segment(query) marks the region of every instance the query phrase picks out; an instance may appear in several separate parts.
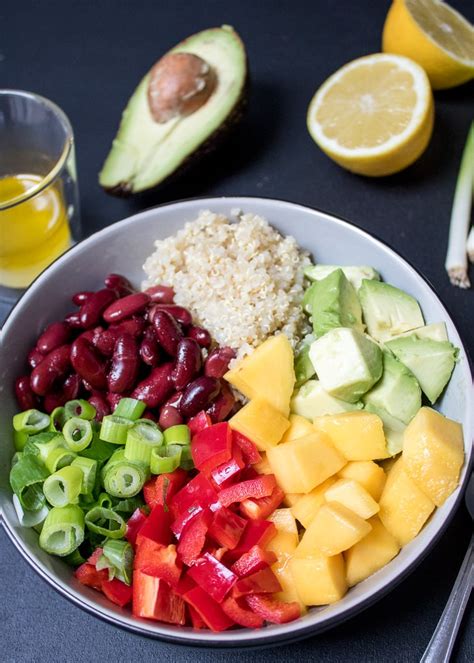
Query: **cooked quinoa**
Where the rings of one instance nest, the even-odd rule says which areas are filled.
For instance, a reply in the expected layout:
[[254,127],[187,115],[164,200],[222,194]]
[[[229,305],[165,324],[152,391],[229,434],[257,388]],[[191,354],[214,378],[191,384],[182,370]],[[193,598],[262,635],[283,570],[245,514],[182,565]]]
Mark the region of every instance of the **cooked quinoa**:
[[190,310],[197,323],[208,329],[218,343],[237,349],[237,359],[247,355],[266,338],[277,333],[285,333],[294,347],[309,330],[307,320],[301,308],[304,286],[303,268],[310,263],[307,253],[302,250],[291,235],[284,237],[263,218],[250,213],[242,214],[237,221],[232,221],[223,215],[206,210],[201,212],[196,220],[188,223],[175,235],[155,242],[155,251],[145,260],[144,269],[147,276],[142,288],[164,283],[173,287],[176,293],[175,302]]

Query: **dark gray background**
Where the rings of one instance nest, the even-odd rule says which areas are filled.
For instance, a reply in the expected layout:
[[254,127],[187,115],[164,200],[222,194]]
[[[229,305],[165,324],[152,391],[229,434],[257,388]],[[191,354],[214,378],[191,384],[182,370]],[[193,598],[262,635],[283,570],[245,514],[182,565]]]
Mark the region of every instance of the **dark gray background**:
[[[260,195],[287,199],[335,213],[385,240],[424,273],[450,310],[461,334],[473,355],[474,293],[451,288],[443,269],[450,209],[459,159],[473,112],[474,84],[436,94],[436,120],[434,134],[428,150],[416,164],[399,175],[374,181],[349,174],[330,162],[310,139],[305,127],[305,112],[312,94],[328,75],[351,59],[380,50],[381,27],[390,2],[384,0],[296,1],[261,0],[164,2],[159,0],[111,1],[33,0],[0,4],[0,86],[35,91],[56,101],[69,115],[76,134],[84,236],[147,206],[179,198],[206,195]],[[333,631],[297,644],[257,653],[222,652],[184,649],[135,636],[98,621],[62,599],[30,569],[0,532],[0,657],[8,663],[30,661],[123,661],[180,660],[206,662],[288,661],[418,661],[442,611],[470,537],[470,521],[463,505],[437,547],[411,576],[378,604]],[[111,199],[98,188],[97,175],[115,132],[121,112],[135,85],[159,55],[192,32],[226,22],[236,27],[247,45],[253,84],[248,117],[221,151],[175,185],[133,201]],[[464,623],[454,660],[474,661],[472,609]],[[474,7],[471,0],[453,0],[453,4],[473,21]]]

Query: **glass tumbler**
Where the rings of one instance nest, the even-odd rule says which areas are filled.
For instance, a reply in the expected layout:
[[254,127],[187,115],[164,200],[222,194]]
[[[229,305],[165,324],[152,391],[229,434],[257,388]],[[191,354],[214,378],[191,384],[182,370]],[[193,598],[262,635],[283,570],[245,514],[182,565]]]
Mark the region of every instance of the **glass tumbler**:
[[0,300],[14,302],[41,271],[79,239],[80,230],[79,205],[73,134],[69,120],[60,108],[50,101],[34,93],[12,90],[0,90]]

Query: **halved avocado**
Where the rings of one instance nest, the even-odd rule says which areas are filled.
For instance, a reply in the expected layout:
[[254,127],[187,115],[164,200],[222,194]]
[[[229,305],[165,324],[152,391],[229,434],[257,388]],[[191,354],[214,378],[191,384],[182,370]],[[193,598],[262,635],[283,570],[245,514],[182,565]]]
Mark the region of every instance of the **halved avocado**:
[[[158,61],[142,80],[131,97],[123,113],[119,130],[99,176],[99,182],[106,191],[116,195],[127,195],[153,188],[214,147],[217,140],[240,119],[246,100],[247,78],[247,60],[244,46],[238,34],[229,25],[202,31],[191,36],[176,46]],[[164,60],[177,53],[185,53],[197,56],[194,60],[202,63],[203,71],[210,71],[212,75],[212,90],[199,108],[187,110],[187,114],[181,109],[170,119],[159,117],[150,106],[157,86],[162,84],[163,76],[157,69]],[[170,89],[178,89],[181,81],[167,80],[165,94],[169,94]],[[185,89],[181,99],[186,100],[190,95]]]

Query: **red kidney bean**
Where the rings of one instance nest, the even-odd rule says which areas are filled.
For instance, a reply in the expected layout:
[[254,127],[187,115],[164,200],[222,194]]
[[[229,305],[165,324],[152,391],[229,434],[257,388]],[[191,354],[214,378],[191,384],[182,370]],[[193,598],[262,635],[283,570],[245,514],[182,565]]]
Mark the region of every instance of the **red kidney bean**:
[[71,349],[69,345],[63,345],[49,353],[44,359],[32,372],[30,378],[31,389],[37,394],[43,396],[52,390],[54,384],[67,373],[71,365],[70,354]]
[[145,331],[144,337],[140,344],[139,353],[141,358],[144,363],[152,367],[156,367],[160,361],[160,351],[154,331],[152,327],[148,327]]
[[62,392],[64,395],[66,401],[73,400],[77,398],[79,394],[81,385],[81,379],[79,375],[75,373],[71,373],[64,381],[62,387]]
[[133,388],[136,382],[139,366],[139,355],[136,340],[129,334],[124,334],[119,336],[116,342],[110,368],[107,378],[109,391],[120,394]]
[[201,349],[196,341],[190,338],[183,338],[178,343],[175,362],[173,371],[171,375],[172,380],[176,389],[181,390],[199,373],[202,363]]
[[111,290],[106,288],[93,293],[91,296],[81,307],[79,312],[81,324],[85,328],[95,327],[99,322],[103,313],[111,303],[116,300],[116,294]]
[[206,329],[196,326],[191,325],[187,331],[187,336],[195,340],[201,347],[208,349],[210,346],[212,341],[210,333]]
[[93,291],[82,291],[75,293],[71,298],[73,303],[78,306],[81,306],[87,302],[91,297],[94,293]]
[[118,405],[118,404],[123,397],[123,395],[119,393],[109,392],[108,392],[106,396],[106,399],[110,407],[111,412],[115,411],[115,410]]
[[174,303],[174,299],[175,293],[172,287],[167,286],[163,285],[156,285],[158,286],[153,286],[145,290],[145,293],[148,294],[152,302],[156,303],[165,304],[170,304]]
[[162,404],[173,390],[173,385],[171,381],[171,373],[173,369],[173,364],[169,362],[153,369],[148,377],[140,382],[132,392],[131,397],[144,401],[149,408],[154,408]]
[[114,332],[121,333],[128,333],[137,338],[142,335],[146,326],[146,322],[141,315],[134,315],[133,317],[124,320],[116,324],[110,325],[109,330]]
[[166,429],[172,426],[179,425],[183,423],[183,418],[179,411],[175,407],[167,405],[165,405],[161,408],[158,422],[161,429]]
[[233,393],[229,386],[224,382],[221,381],[221,391],[219,395],[207,410],[207,413],[211,418],[214,424],[225,420],[233,409],[235,402],[235,398]]
[[37,341],[37,349],[44,354],[47,354],[58,347],[67,343],[70,337],[71,330],[68,324],[64,322],[52,322],[39,337]]
[[156,422],[156,417],[152,411],[148,409],[143,413],[141,418],[150,420],[151,421]]
[[102,421],[103,417],[110,414],[111,410],[109,405],[104,395],[100,392],[94,392],[92,396],[88,400],[89,403],[94,406],[96,410],[96,414],[95,419],[98,421]]
[[106,368],[105,363],[98,355],[93,345],[86,338],[78,337],[73,343],[71,347],[71,362],[74,369],[92,388],[100,390],[107,387]]
[[113,323],[118,322],[133,315],[143,312],[151,300],[148,295],[144,293],[133,293],[116,300],[106,308],[103,314],[104,320],[109,323]]
[[160,344],[168,355],[172,356],[176,356],[178,344],[183,337],[183,333],[175,319],[167,312],[163,310],[156,310],[153,317],[152,322],[155,333]]
[[229,347],[224,346],[222,347],[218,347],[210,353],[205,363],[204,370],[205,375],[210,377],[219,378],[223,377],[226,372],[227,372],[230,361],[236,356],[235,351]]
[[114,349],[116,340],[118,335],[117,331],[107,329],[99,335],[95,336],[91,339],[96,349],[103,355],[107,357],[112,356]]
[[29,366],[33,369],[44,359],[45,355],[42,353],[35,347],[29,353],[27,357],[27,362]]
[[156,304],[150,311],[149,318],[152,323],[158,311],[165,311],[171,315],[174,319],[182,325],[186,326],[190,325],[192,321],[192,317],[190,312],[185,308],[177,305],[171,304]]
[[122,275],[112,273],[112,274],[107,275],[104,281],[105,286],[110,289],[115,291],[118,297],[123,297],[132,293],[135,292],[133,287],[127,278]]
[[95,393],[96,391],[89,383],[88,381],[82,378],[82,383],[83,387],[87,392],[91,393]]
[[164,404],[164,406],[170,406],[179,409],[179,405],[181,401],[183,393],[182,391],[176,391],[170,396]]
[[16,399],[21,410],[26,410],[38,407],[38,400],[31,388],[30,381],[30,376],[25,375],[16,379],[14,386]]
[[46,413],[50,414],[55,408],[64,406],[64,405],[68,399],[66,398],[64,394],[59,391],[52,391],[45,395],[42,406]]
[[189,384],[184,391],[179,407],[181,414],[186,418],[190,418],[202,410],[205,410],[219,394],[221,387],[220,383],[216,378],[205,376],[201,376]]
[[64,320],[70,327],[75,329],[84,327],[83,326],[80,318],[80,314],[79,311],[75,311],[70,313],[65,316]]

